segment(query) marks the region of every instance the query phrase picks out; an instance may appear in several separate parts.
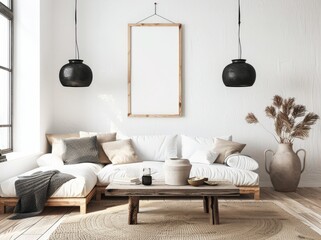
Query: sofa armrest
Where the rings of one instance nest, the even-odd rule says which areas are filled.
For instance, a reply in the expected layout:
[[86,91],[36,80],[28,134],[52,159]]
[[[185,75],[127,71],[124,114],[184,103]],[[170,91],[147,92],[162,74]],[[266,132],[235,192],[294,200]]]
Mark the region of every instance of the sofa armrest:
[[36,160],[43,154],[32,154],[24,155],[12,153],[6,155],[8,160],[5,162],[1,162],[0,165],[0,182],[2,182],[12,177],[17,176],[25,172],[29,171],[38,167]]
[[224,161],[225,164],[230,167],[240,169],[246,170],[253,171],[257,170],[259,167],[259,165],[257,161],[249,156],[237,153],[238,154],[233,154],[227,157]]

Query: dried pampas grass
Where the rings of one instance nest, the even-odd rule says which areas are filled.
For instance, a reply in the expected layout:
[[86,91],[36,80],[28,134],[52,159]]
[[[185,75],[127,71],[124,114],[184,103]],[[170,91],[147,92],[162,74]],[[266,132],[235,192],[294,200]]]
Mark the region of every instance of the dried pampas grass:
[[[272,106],[267,106],[265,109],[266,116],[274,120],[274,124],[276,136],[268,130],[261,124],[266,130],[272,134],[279,143],[293,143],[295,138],[304,139],[308,137],[311,126],[315,124],[319,118],[319,116],[312,112],[307,112],[305,105],[295,105],[295,98],[290,98],[284,99],[278,95],[273,96],[273,102]],[[255,115],[252,112],[247,115],[245,119],[249,124],[253,124],[260,123]]]
[[254,123],[258,123],[258,121],[254,114],[252,113],[248,113],[248,115],[246,117],[246,121],[251,124]]

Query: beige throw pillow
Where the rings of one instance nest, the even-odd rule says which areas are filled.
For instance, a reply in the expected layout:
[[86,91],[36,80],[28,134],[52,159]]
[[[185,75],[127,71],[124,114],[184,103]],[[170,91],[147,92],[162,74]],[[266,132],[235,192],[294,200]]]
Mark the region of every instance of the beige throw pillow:
[[130,139],[125,139],[127,140],[122,140],[110,142],[102,143],[102,147],[104,151],[113,164],[122,164],[140,162],[135,152]]
[[98,145],[99,157],[99,162],[103,164],[108,164],[112,162],[110,160],[104,151],[102,147],[102,144],[107,142],[116,141],[116,133],[102,133],[90,132],[80,131],[79,134],[80,138],[87,137],[97,136]]
[[73,138],[79,138],[79,134],[77,133],[68,133],[64,134],[46,134],[46,137],[48,142],[51,147],[52,145],[54,140],[62,139]]
[[247,144],[236,143],[238,142],[229,141],[217,138],[216,138],[214,142],[214,146],[213,151],[217,153],[219,153],[219,155],[215,162],[215,163],[219,163],[223,164],[226,157],[237,152],[239,152],[240,153],[246,145]]

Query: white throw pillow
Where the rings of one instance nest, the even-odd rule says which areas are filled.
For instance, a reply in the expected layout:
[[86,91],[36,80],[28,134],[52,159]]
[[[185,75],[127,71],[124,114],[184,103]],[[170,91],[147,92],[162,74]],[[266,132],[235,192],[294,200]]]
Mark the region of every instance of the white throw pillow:
[[44,166],[60,166],[64,165],[63,160],[59,157],[53,154],[49,153],[43,155],[37,159],[37,163],[39,167]]
[[232,154],[225,159],[225,164],[233,168],[248,170],[253,171],[258,169],[259,167],[258,163],[252,158],[248,156],[240,154]]
[[177,157],[177,135],[142,135],[140,136],[132,136],[131,138],[133,146],[138,157],[142,161],[150,160],[155,161],[165,161],[165,159],[173,158]]
[[51,153],[62,159],[62,156],[65,151],[65,146],[63,142],[64,139],[77,139],[80,137],[74,137],[58,138],[53,137],[51,138],[52,144],[52,149]]
[[65,149],[63,142],[63,140],[61,139],[54,139],[52,143],[52,154],[62,159],[62,156],[64,152],[64,147]]
[[196,163],[209,164],[213,164],[218,156],[220,154],[210,150],[211,151],[203,150],[199,150],[192,154],[192,155],[189,159],[191,163]]
[[[214,141],[216,137],[194,137],[183,135],[181,136],[182,148],[182,158],[186,158],[188,159],[197,151],[210,151],[214,146]],[[229,135],[231,136],[225,136],[219,137],[219,138],[231,141],[233,136]]]

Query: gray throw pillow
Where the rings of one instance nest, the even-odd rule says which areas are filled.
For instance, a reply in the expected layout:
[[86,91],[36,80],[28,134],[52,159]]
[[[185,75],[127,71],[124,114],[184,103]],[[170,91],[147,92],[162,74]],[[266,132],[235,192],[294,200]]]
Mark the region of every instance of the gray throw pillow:
[[99,163],[98,153],[97,136],[92,136],[94,137],[90,137],[75,139],[63,139],[63,151],[62,158],[65,164],[75,164],[88,162],[91,163]]
[[111,163],[111,162],[106,154],[103,149],[101,144],[106,143],[104,142],[116,141],[116,133],[102,133],[88,132],[80,131],[79,134],[80,138],[87,137],[97,136],[98,148],[99,155],[99,159],[100,163],[104,164],[108,164]]

